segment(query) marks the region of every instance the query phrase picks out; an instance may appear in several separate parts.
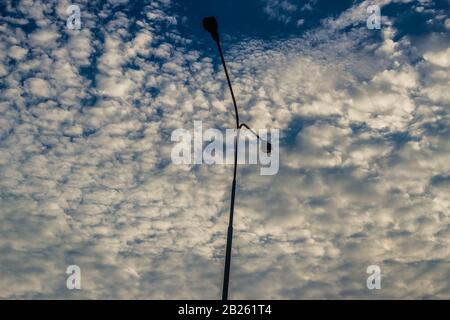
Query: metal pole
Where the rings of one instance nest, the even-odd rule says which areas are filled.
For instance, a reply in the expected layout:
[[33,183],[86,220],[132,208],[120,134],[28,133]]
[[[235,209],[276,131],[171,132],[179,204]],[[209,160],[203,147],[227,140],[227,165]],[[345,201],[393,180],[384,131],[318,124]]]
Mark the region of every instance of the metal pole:
[[228,84],[231,94],[235,111],[236,123],[236,128],[239,130],[240,125],[239,118],[238,110],[234,94],[229,76],[225,62],[225,61],[219,40],[216,41],[217,44],[222,63],[226,76]]
[[[236,124],[237,134],[234,141],[235,152],[234,155],[234,169],[231,195],[231,199],[229,221],[227,236],[226,252],[225,256],[224,275],[222,296],[222,300],[228,300],[228,295],[230,269],[232,249],[233,227],[234,208],[236,188],[237,165],[239,136],[241,127],[245,127],[255,135],[259,141],[262,141],[258,134],[247,125],[244,123],[240,124],[238,110],[233,90],[220,43],[220,38],[217,30],[218,26],[217,21],[215,17],[205,17],[203,20],[203,28],[210,33],[218,48],[224,70],[231,95],[235,111]],[[271,153],[271,143],[266,142],[267,153]]]
[[229,221],[227,236],[226,253],[225,259],[224,274],[223,287],[222,296],[222,300],[228,300],[229,277],[230,273],[231,255],[232,246],[233,230],[234,207],[235,197],[236,184],[237,164],[238,148],[239,130],[234,142],[235,149],[234,158],[234,170],[232,186],[230,210]]
[[229,221],[227,236],[226,253],[225,258],[222,300],[228,300],[229,277],[230,273],[231,257],[232,246],[233,230],[234,206],[235,201],[236,183],[237,168],[238,146],[239,133],[240,127],[239,116],[236,101],[227,69],[225,61],[219,40],[216,41],[221,59],[232,98],[235,111],[237,134],[235,138],[234,144],[235,148],[234,159],[234,169],[232,186],[231,195],[231,199]]

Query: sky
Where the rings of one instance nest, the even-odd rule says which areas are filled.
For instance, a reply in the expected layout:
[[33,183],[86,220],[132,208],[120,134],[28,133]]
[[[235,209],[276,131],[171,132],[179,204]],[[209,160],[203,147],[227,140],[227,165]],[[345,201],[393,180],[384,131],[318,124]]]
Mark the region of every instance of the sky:
[[[306,1],[283,0],[211,1],[192,0],[22,1],[3,0],[0,5],[0,299],[220,299],[232,174],[232,165],[175,165],[171,160],[171,133],[178,128],[193,130],[194,121],[203,121],[204,128],[234,128],[233,107],[215,45],[200,23],[204,16],[217,16],[224,51],[242,119],[254,129],[280,129],[280,167],[277,175],[261,176],[257,165],[239,165],[230,284],[230,299],[450,299],[450,0]],[[69,290],[66,285],[68,265],[80,266],[81,290]],[[381,271],[381,289],[367,289],[367,266],[378,265]],[[69,30],[67,8],[73,3],[80,7],[81,30]],[[379,5],[382,17],[380,29],[367,28],[368,6]]]

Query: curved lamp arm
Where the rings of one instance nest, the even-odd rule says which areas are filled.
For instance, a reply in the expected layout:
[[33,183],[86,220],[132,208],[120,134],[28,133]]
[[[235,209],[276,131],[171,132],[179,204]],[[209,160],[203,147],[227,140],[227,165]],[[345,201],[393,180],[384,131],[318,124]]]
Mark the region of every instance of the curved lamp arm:
[[241,123],[239,126],[239,130],[240,129],[243,127],[244,127],[254,134],[257,138],[257,139],[265,144],[266,149],[266,153],[270,154],[271,152],[271,143],[261,138],[260,137],[257,133],[246,124],[245,123]]

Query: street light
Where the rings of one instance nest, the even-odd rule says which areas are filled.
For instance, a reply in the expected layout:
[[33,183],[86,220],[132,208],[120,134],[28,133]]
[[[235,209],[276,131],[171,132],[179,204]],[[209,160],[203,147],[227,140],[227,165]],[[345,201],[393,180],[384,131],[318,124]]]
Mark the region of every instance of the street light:
[[231,255],[233,232],[234,202],[235,202],[236,177],[237,171],[238,146],[239,132],[242,127],[245,127],[255,135],[259,141],[264,143],[265,147],[265,152],[270,153],[271,151],[271,144],[268,142],[261,139],[257,133],[244,123],[240,123],[238,110],[229,75],[228,73],[220,43],[220,38],[218,32],[218,24],[215,17],[205,17],[203,20],[203,28],[210,33],[213,40],[216,42],[219,52],[227,80],[233,103],[235,112],[237,135],[234,142],[235,147],[234,160],[234,168],[231,195],[231,199],[229,221],[227,236],[226,252],[225,259],[223,285],[222,300],[228,300],[229,277],[230,271]]

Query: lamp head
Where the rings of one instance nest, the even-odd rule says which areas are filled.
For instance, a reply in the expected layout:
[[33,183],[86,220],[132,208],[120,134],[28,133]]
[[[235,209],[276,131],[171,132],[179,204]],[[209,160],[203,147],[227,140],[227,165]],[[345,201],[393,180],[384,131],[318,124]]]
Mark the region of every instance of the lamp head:
[[218,42],[219,40],[218,28],[218,24],[216,18],[213,16],[209,17],[205,17],[203,20],[203,28],[210,33],[214,41]]

